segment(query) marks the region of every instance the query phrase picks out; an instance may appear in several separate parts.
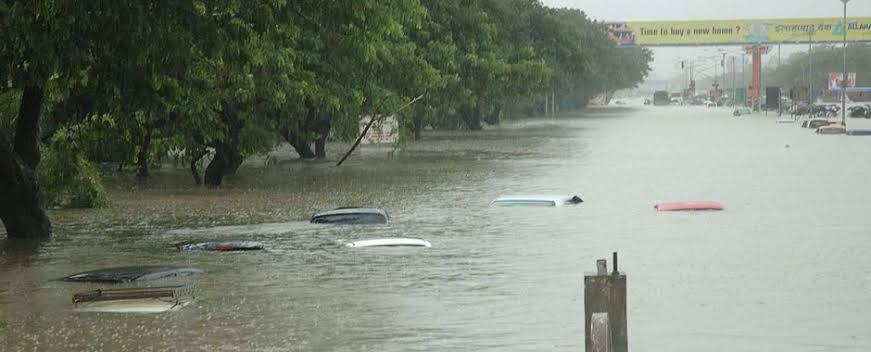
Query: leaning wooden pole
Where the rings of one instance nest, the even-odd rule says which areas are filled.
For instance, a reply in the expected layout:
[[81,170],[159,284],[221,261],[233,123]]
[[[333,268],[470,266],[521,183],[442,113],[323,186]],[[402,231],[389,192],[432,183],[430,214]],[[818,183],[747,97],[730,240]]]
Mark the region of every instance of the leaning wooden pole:
[[[381,108],[381,103],[374,109],[370,120],[365,127],[358,137],[355,142],[346,154],[337,162],[336,166],[340,166],[353,152],[357,148],[361,142],[363,137],[367,134],[371,127],[374,123],[379,117],[379,113]],[[400,112],[423,98],[423,94],[404,104],[386,116],[391,116],[395,114]]]

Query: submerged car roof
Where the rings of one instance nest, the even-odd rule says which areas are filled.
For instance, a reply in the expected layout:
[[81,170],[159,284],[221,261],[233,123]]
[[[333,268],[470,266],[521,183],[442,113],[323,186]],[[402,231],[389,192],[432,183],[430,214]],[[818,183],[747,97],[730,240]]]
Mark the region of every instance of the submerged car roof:
[[107,268],[77,273],[63,278],[64,281],[83,282],[96,282],[119,283],[154,280],[169,277],[189,276],[203,273],[203,271],[195,268],[172,266],[153,265],[149,266],[132,266]]
[[578,201],[580,198],[576,196],[572,195],[503,195],[494,200],[490,203],[491,205],[497,202],[525,201],[552,201],[558,206],[565,204],[573,200],[577,197]]
[[357,214],[377,214],[381,215],[386,218],[388,217],[387,212],[382,209],[378,208],[364,207],[342,207],[338,208],[325,210],[320,210],[312,216],[314,218],[324,216],[334,215]]

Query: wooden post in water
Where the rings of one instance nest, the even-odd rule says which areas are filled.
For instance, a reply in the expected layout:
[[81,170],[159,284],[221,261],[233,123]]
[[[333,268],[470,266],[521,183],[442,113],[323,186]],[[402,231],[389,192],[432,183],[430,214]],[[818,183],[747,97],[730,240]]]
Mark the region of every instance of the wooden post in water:
[[[585,273],[584,280],[585,328],[585,352],[624,352],[628,352],[627,322],[626,275],[618,271],[617,262],[617,253],[613,252],[614,270],[610,273],[601,268],[607,266],[604,259],[597,260],[597,273]],[[596,339],[600,341],[603,329],[607,331],[610,343],[604,346],[599,342],[594,345],[594,329],[596,333]]]

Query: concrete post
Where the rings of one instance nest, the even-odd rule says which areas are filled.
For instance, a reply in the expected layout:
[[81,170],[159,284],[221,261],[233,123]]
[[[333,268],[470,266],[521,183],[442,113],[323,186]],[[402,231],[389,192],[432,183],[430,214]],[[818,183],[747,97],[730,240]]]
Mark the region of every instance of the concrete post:
[[[608,275],[607,271],[603,276],[600,271],[595,273],[586,273],[584,279],[585,329],[585,351],[589,352],[598,351],[594,350],[592,329],[593,325],[593,315],[597,313],[607,313],[608,326],[611,343],[610,352],[628,352],[627,323],[627,294],[626,275],[620,272],[615,264],[613,272]],[[615,263],[617,257],[614,252]],[[603,259],[596,263],[602,263]]]

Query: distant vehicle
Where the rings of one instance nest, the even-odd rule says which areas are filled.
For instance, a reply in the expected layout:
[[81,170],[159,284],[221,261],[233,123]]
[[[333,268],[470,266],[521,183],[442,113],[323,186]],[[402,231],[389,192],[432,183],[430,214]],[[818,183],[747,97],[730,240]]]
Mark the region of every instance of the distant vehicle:
[[387,224],[389,217],[386,211],[376,208],[350,207],[341,207],[329,210],[319,211],[313,215],[310,221],[311,223],[326,224],[340,224],[347,225],[370,224]]
[[670,99],[669,93],[666,91],[660,90],[662,91],[657,91],[654,93],[653,100],[653,104],[656,106],[660,106],[669,105],[671,100]]
[[527,206],[550,207],[555,207],[578,204],[584,201],[578,196],[543,195],[512,195],[510,196],[501,196],[490,203],[490,207],[508,207]]
[[644,103],[645,107],[646,105],[650,105],[651,103],[650,99],[645,98],[644,101],[643,105]]
[[681,104],[681,100],[677,98],[671,98],[669,104],[672,105],[679,105]]
[[867,105],[858,105],[860,106],[855,106],[848,108],[848,116],[854,118],[867,118],[871,117],[871,106]]
[[718,105],[712,101],[708,100],[707,99],[704,103],[705,107],[715,107]]
[[626,105],[626,102],[625,102],[621,100],[617,100],[613,103],[616,105]]
[[750,109],[748,108],[738,108],[733,111],[733,116],[738,117],[746,115],[751,115],[752,113]]

